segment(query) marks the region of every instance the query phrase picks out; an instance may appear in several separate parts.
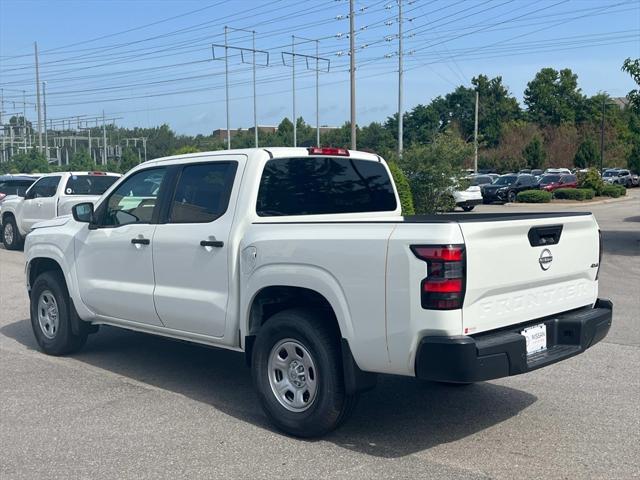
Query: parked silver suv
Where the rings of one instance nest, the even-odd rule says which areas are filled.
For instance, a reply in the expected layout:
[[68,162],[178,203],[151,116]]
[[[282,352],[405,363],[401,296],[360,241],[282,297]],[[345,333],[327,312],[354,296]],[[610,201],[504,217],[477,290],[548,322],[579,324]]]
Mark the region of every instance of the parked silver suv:
[[602,177],[605,182],[612,184],[617,184],[622,185],[628,188],[632,187],[633,181],[630,171],[626,169],[613,168],[605,170]]

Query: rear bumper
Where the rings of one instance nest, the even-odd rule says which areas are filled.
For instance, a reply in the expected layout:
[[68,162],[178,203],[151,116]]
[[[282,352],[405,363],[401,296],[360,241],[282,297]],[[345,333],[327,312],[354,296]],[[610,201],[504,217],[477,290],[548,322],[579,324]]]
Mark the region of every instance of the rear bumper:
[[[604,338],[610,329],[612,318],[612,303],[608,300],[598,299],[594,307],[588,307],[492,332],[471,336],[439,337],[425,337],[420,341],[416,356],[415,371],[417,377],[428,380],[465,383],[482,381],[525,373],[552,364],[583,352]],[[547,350],[527,356],[525,339],[519,332],[528,326],[544,323],[547,329]]]

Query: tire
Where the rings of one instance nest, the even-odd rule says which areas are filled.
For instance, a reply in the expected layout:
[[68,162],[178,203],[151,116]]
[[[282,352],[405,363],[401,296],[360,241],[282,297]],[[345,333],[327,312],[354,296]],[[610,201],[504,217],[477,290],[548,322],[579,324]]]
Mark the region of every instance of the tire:
[[468,212],[472,211],[474,209],[474,205],[468,205],[466,206],[462,206],[463,211]]
[[509,191],[507,197],[507,202],[510,203],[515,203],[516,201],[517,196],[515,191]]
[[23,239],[18,230],[15,219],[12,215],[3,223],[2,234],[2,242],[4,246],[7,250],[16,250],[20,249],[23,243]]
[[33,285],[31,292],[30,304],[31,324],[37,342],[42,351],[50,355],[58,356],[76,352],[83,347],[87,339],[87,330],[83,328],[79,335],[74,334],[72,330],[71,317],[73,313],[71,304],[63,276],[58,272],[48,271],[38,276]]
[[[263,325],[257,336],[252,353],[252,370],[254,385],[265,413],[278,429],[292,436],[308,438],[321,436],[333,430],[346,420],[355,407],[358,395],[347,395],[345,391],[339,332],[327,322],[326,314],[319,311],[299,309],[290,309],[275,314]],[[277,385],[282,385],[281,394],[276,393]]]

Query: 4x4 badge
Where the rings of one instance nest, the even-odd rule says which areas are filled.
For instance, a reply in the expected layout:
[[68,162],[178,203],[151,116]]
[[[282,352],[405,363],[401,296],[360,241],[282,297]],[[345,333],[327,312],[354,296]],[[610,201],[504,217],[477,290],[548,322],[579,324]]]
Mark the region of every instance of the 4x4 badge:
[[541,253],[539,259],[539,263],[541,268],[545,271],[549,269],[553,260],[553,257],[549,249],[544,249]]

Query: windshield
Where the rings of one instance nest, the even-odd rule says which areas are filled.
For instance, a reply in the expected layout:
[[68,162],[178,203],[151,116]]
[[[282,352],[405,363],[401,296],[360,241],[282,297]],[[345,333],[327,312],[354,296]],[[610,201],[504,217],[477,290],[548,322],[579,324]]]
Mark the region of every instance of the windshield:
[[29,186],[34,183],[34,180],[9,180],[0,182],[0,193],[7,195],[24,195]]
[[540,182],[542,184],[547,184],[556,183],[560,180],[561,176],[559,175],[543,175],[545,176],[541,177]]
[[503,176],[497,179],[494,183],[496,185],[509,185],[516,182],[517,176],[513,175],[509,175],[511,176]]
[[120,177],[103,175],[74,175],[68,179],[65,189],[65,193],[68,195],[101,195]]
[[604,171],[603,177],[610,177],[617,176],[617,171],[606,171],[605,173]]

